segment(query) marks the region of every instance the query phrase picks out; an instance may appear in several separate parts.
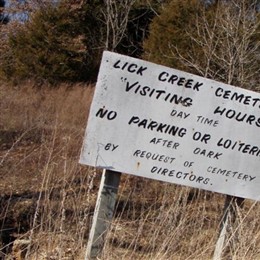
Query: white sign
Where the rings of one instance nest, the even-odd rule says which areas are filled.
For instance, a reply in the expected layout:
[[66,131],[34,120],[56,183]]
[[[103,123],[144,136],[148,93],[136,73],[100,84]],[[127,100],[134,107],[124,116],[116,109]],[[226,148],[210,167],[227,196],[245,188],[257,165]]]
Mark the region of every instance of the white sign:
[[260,94],[155,64],[141,60],[109,52],[104,52],[92,105],[81,155],[80,163],[144,177],[203,189],[256,200],[260,199],[260,109]]

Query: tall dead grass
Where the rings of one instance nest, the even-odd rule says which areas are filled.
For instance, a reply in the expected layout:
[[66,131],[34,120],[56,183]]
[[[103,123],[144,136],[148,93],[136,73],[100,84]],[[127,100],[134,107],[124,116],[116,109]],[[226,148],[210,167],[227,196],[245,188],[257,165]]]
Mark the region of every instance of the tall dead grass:
[[[95,203],[101,173],[92,168],[79,165],[78,161],[94,87],[90,86],[76,85],[70,88],[65,85],[57,89],[34,89],[31,83],[14,89],[3,84],[0,87],[0,128],[1,134],[0,147],[1,177],[0,190],[2,195],[0,219],[2,237],[9,235],[9,243],[2,243],[2,255],[6,258],[12,254],[25,259],[83,259]],[[121,181],[115,216],[108,234],[101,258],[106,259],[194,259],[211,259],[217,239],[225,196],[166,183],[124,175]],[[222,259],[260,259],[260,218],[259,203],[246,200],[245,207],[238,209],[237,222],[233,225],[230,240],[234,243],[225,245],[229,253]],[[14,241],[26,240],[26,246],[10,247]]]
[[[17,89],[2,85],[0,93],[1,97],[1,175],[2,179],[1,194],[10,197],[11,207],[5,208],[2,214],[2,226],[6,225],[4,219],[12,219],[16,218],[19,223],[13,223],[12,231],[19,233],[11,236],[23,237],[29,240],[29,246],[26,251],[26,259],[46,259],[51,256],[60,259],[66,255],[77,255],[85,245],[85,241],[89,227],[89,220],[95,200],[93,191],[95,187],[94,180],[97,174],[94,170],[79,165],[78,160],[85,129],[88,112],[93,93],[93,86],[76,85],[71,89],[64,85],[57,89],[35,89],[30,83]],[[27,225],[26,231],[18,228],[25,221]],[[17,209],[13,212],[12,207]]]

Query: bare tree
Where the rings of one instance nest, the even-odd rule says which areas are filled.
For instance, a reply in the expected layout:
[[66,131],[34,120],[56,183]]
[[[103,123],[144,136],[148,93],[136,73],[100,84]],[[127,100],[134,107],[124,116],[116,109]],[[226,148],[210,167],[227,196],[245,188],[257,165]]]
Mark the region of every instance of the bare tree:
[[115,49],[122,39],[124,35],[126,30],[129,17],[129,13],[132,7],[132,6],[136,0],[124,0],[120,1],[112,0],[105,0],[105,4],[106,8],[103,12],[104,17],[104,21],[106,25],[106,31],[105,48],[108,50],[114,51]]
[[260,83],[259,73],[260,71],[259,61],[260,63],[260,20],[257,12],[257,1],[252,1],[242,0],[240,1],[233,0],[229,1],[218,1],[210,18],[206,9],[196,17],[196,33],[186,31],[192,40],[195,46],[199,46],[202,53],[202,57],[194,56],[192,52],[186,57],[180,54],[175,46],[170,47],[179,54],[180,61],[196,70],[198,74],[215,79],[221,80],[223,82],[243,87],[248,89],[259,90],[259,86],[256,85]]

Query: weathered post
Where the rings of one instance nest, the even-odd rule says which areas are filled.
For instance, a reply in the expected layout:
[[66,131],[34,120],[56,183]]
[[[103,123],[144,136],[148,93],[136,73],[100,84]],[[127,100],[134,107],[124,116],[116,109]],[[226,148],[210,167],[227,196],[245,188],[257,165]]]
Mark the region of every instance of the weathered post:
[[244,200],[244,198],[236,197],[228,195],[227,194],[225,201],[225,203],[223,211],[223,215],[221,219],[221,223],[220,228],[219,237],[215,247],[214,255],[213,256],[213,260],[220,260],[224,250],[225,242],[227,238],[230,234],[231,226],[234,225],[234,224],[236,220],[236,216],[238,207],[242,208]]
[[120,181],[121,173],[108,170],[104,170],[103,172],[96,204],[92,225],[89,237],[85,259],[88,260],[97,258],[101,254],[105,241],[106,235],[113,217],[116,200],[119,185]]

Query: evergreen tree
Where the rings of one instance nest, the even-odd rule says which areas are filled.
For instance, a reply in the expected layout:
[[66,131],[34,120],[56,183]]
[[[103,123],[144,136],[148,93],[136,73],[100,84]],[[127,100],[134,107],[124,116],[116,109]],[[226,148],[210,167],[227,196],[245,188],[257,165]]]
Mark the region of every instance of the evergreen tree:
[[76,14],[64,4],[60,4],[56,6],[52,5],[46,6],[37,11],[23,27],[13,33],[9,39],[9,44],[11,51],[11,56],[8,63],[3,68],[7,77],[17,81],[32,78],[39,82],[47,81],[53,84],[63,81],[73,82],[83,80],[87,75],[86,56],[85,47],[82,43],[81,37],[82,33]]
[[151,24],[148,39],[144,43],[144,58],[164,65],[181,69],[184,69],[184,64],[182,63],[182,59],[187,59],[189,55],[194,54],[199,51],[192,43],[191,36],[195,31],[196,17],[201,11],[203,7],[200,0],[172,0],[161,10],[159,15],[154,18]]
[[74,1],[66,0],[48,4],[46,1],[35,9],[35,5],[29,9],[35,12],[17,29],[9,36],[9,50],[1,59],[0,73],[5,75],[8,80],[19,82],[21,80],[31,79],[32,78],[39,82],[48,82],[56,84],[62,81],[95,81],[99,66],[103,50],[107,49],[132,56],[139,57],[143,51],[142,47],[142,43],[148,32],[148,27],[154,15],[156,14],[161,2],[168,2],[159,0],[147,1],[124,0],[119,2],[115,0]]

